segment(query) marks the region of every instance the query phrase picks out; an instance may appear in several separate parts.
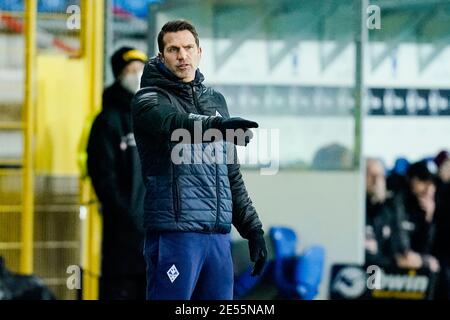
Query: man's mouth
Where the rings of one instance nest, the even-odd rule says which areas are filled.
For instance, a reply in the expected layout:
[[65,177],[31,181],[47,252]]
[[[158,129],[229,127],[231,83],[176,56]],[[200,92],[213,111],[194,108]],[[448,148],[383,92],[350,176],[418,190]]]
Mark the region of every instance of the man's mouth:
[[188,64],[181,64],[176,67],[182,70],[185,70],[191,66]]

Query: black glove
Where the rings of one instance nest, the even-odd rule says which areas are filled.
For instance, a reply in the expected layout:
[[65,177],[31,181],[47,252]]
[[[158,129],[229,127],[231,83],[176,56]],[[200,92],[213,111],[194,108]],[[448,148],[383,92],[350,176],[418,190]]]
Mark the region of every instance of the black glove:
[[237,145],[246,146],[250,141],[253,137],[253,134],[250,128],[258,128],[258,123],[238,117],[234,117],[226,119],[219,117],[218,116],[214,127],[221,131],[222,135],[223,135],[224,139],[228,141],[227,137],[227,131],[240,129],[243,130],[243,136],[239,135],[235,137],[229,141]]
[[249,248],[250,254],[250,258],[252,262],[255,262],[252,272],[252,276],[260,275],[262,271],[266,261],[267,257],[267,251],[265,241],[263,235],[263,230],[259,230],[254,232],[249,236],[248,241]]

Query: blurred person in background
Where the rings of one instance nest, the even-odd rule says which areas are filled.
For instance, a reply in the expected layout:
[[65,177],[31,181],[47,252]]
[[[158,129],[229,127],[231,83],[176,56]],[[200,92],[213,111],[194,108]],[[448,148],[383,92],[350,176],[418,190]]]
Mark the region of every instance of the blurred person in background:
[[450,160],[449,156],[448,151],[444,150],[441,150],[434,159],[434,161],[438,168],[438,181],[444,184],[448,184],[450,181]]
[[395,161],[394,167],[388,175],[386,181],[387,185],[387,189],[395,194],[398,192],[407,188],[406,172],[410,164],[408,160],[404,157],[398,157]]
[[385,169],[382,163],[379,159],[371,158],[366,159],[366,237],[365,241],[366,265],[376,265],[380,267],[390,268],[396,266],[396,250],[395,245],[396,241],[395,237],[399,235],[399,224],[397,220],[395,207],[389,192],[386,187],[386,180]]
[[434,161],[438,167],[437,198],[436,227],[436,234],[434,250],[434,254],[438,259],[441,266],[441,274],[437,296],[438,299],[450,299],[450,159],[447,151],[443,150],[435,157]]
[[365,242],[366,260],[366,265],[375,265],[386,268],[408,268],[417,269],[424,266],[424,258],[416,250],[419,246],[411,247],[411,235],[408,228],[411,225],[407,219],[404,203],[404,198],[403,194],[395,194],[387,190],[386,176],[383,164],[380,160],[373,158],[369,158],[366,162],[366,238]]
[[429,161],[423,160],[410,165],[407,171],[407,188],[399,192],[398,199],[398,204],[402,233],[401,244],[403,252],[408,252],[411,257],[409,260],[400,259],[399,267],[427,268],[433,272],[438,272],[440,269],[438,260],[432,254],[435,239],[436,193],[436,175],[437,171],[433,163]]
[[105,300],[128,299],[145,299],[145,262],[142,255],[144,234],[142,225],[144,187],[142,178],[139,158],[132,129],[131,116],[131,101],[140,84],[140,80],[147,57],[143,52],[130,47],[122,47],[111,56],[111,64],[115,80],[113,84],[104,90],[102,103],[103,107],[101,113],[95,118],[90,134],[87,149],[88,158],[87,163],[88,173],[91,178],[94,189],[101,205],[103,228],[100,288],[100,299]]
[[332,143],[326,145],[319,148],[314,155],[311,166],[315,170],[350,170],[353,165],[353,156],[351,150],[347,147],[339,143]]
[[435,241],[433,251],[441,266],[440,284],[437,296],[443,299],[450,299],[450,200],[449,202],[450,194],[449,189],[447,185],[445,194],[441,193],[441,197],[446,197],[446,201],[440,201],[436,214],[436,228]]
[[443,150],[438,153],[434,159],[434,162],[438,168],[438,172],[436,184],[436,196],[437,202],[439,207],[447,207],[449,206],[448,202],[450,201],[450,160],[448,152],[445,150]]
[[384,225],[388,225],[388,220],[383,208],[386,198],[386,186],[384,168],[379,160],[371,158],[366,160],[366,237],[365,241],[366,263],[370,265],[386,266],[392,263],[388,253],[384,251],[382,231]]

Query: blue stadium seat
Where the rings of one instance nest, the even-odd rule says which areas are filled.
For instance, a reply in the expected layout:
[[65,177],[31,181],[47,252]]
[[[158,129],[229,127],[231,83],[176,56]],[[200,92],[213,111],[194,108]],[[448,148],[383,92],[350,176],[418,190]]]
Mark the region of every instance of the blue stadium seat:
[[306,248],[300,257],[298,265],[295,280],[297,284],[297,290],[304,301],[305,300],[311,300],[317,295],[318,291],[322,278],[323,269],[324,269],[325,252],[324,247],[316,245]]
[[286,227],[273,227],[269,230],[269,234],[274,246],[275,259],[282,258],[291,257],[296,255],[297,237],[295,231],[290,228]]
[[[37,3],[39,12],[56,12],[65,13],[68,7],[73,4],[73,1],[67,0],[39,0]],[[24,11],[24,6],[25,0],[2,0],[0,3],[0,10],[9,11]]]
[[114,5],[123,10],[135,16],[140,18],[144,18],[147,17],[148,13],[148,5],[154,3],[160,3],[163,1],[159,0],[114,0]]
[[268,261],[261,277],[251,277],[252,264],[243,270],[243,272],[235,276],[234,289],[234,299],[243,299],[259,283],[268,281],[276,287],[278,292],[277,298],[311,300],[316,296],[322,279],[322,275],[324,267],[325,251],[323,247],[316,245],[306,248],[302,254],[298,255],[296,251],[297,245],[297,236],[294,230],[288,227],[280,226],[276,226],[269,229],[269,235],[273,250],[274,258]]
[[39,0],[38,3],[38,11],[41,12],[62,12],[66,13],[67,7],[71,5],[70,1],[64,0]]
[[23,11],[24,9],[24,1],[22,0],[3,0],[5,1],[0,1],[0,10],[9,11]]
[[269,233],[273,243],[275,259],[274,259],[272,271],[273,280],[280,291],[281,296],[288,299],[296,299],[311,300],[317,295],[323,272],[325,252],[322,246],[312,246],[306,249],[301,256],[296,255],[297,237],[294,230],[286,227],[274,227],[270,229]]
[[402,176],[405,176],[408,168],[410,164],[408,160],[407,159],[403,157],[400,157],[395,160],[394,168],[393,166],[392,172]]

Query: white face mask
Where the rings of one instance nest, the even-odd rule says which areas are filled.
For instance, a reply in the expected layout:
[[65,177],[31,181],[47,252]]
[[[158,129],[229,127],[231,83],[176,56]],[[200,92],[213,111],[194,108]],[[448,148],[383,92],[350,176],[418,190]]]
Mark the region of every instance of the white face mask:
[[136,93],[140,88],[140,83],[143,72],[138,72],[140,73],[129,73],[122,78],[121,81],[122,86],[129,91],[133,93]]

